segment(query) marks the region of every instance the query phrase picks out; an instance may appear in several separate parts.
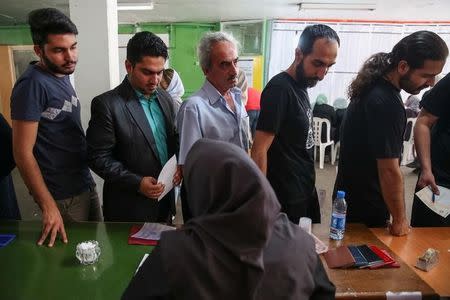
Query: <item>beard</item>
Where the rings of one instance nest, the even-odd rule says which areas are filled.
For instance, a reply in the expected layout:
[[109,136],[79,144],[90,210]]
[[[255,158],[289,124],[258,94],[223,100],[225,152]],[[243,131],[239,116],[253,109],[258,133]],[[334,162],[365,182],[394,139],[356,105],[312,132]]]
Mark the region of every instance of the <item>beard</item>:
[[305,74],[304,70],[303,61],[301,63],[297,65],[296,70],[296,80],[299,86],[300,86],[303,88],[309,88],[313,87],[317,84],[320,79],[317,77],[306,77]]
[[45,51],[42,56],[43,62],[44,60],[45,65],[48,69],[50,71],[53,73],[58,74],[70,75],[71,74],[75,71],[75,67],[71,69],[68,69],[67,66],[71,64],[75,64],[76,66],[77,61],[69,61],[64,64],[60,66],[54,63],[46,56]]
[[411,79],[410,71],[408,71],[405,75],[400,78],[399,82],[400,88],[410,94],[415,95],[419,94],[422,89],[429,87],[430,86],[426,84],[419,86],[415,85],[411,80],[410,77]]

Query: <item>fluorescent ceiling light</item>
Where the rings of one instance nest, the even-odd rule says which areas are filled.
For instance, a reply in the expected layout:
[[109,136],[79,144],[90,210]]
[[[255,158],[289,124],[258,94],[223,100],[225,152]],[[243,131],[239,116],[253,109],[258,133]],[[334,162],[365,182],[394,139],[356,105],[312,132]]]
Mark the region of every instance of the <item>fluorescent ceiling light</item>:
[[118,3],[117,5],[117,9],[118,11],[143,10],[153,10],[154,6],[153,2],[148,2],[146,3]]
[[370,2],[348,1],[340,1],[336,2],[328,1],[303,1],[299,3],[298,2],[299,10],[317,9],[318,10],[367,10],[371,11],[376,9],[376,2]]

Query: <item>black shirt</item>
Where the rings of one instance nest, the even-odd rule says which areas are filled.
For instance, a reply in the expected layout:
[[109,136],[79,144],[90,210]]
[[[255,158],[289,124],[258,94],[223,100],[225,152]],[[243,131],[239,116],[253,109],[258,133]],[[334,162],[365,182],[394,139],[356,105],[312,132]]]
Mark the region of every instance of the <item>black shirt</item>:
[[400,91],[389,82],[381,78],[373,88],[359,99],[353,99],[348,107],[341,129],[341,143],[339,167],[334,190],[342,190],[346,191],[347,209],[347,222],[362,222],[369,226],[384,226],[389,214],[387,207],[383,199],[378,174],[377,159],[387,159],[396,158],[400,159],[406,120],[405,110],[400,95]]
[[435,176],[436,183],[450,188],[450,74],[448,74],[443,78],[424,97],[420,104],[426,110],[433,115],[439,118],[433,127],[431,133],[431,159],[433,175]]
[[294,79],[287,72],[282,72],[271,79],[262,93],[260,114],[257,126],[257,130],[274,133],[275,137],[268,151],[267,158],[267,177],[273,188],[282,206],[300,204],[307,205],[308,215],[317,223],[320,219],[320,213],[315,189],[314,148],[314,143],[312,125],[312,112],[306,88],[300,87]]

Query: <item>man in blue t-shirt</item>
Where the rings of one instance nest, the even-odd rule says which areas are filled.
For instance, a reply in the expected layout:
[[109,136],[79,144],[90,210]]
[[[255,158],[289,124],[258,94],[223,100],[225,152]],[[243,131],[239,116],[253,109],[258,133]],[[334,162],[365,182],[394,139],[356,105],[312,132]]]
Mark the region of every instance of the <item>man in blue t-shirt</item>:
[[37,243],[41,246],[48,237],[49,241],[48,245],[52,247],[58,232],[64,242],[68,243],[63,221],[74,221],[101,220],[99,200],[86,161],[86,141],[80,118],[80,104],[68,76],[74,72],[78,54],[76,36],[78,32],[76,27],[69,18],[56,9],[47,8],[36,10],[30,13],[28,21],[31,29],[35,52],[41,59],[37,62],[31,63],[26,71],[18,80],[13,89],[11,99],[11,115],[13,122],[13,148],[15,160],[23,178],[34,199],[41,208],[43,226],[41,236]]

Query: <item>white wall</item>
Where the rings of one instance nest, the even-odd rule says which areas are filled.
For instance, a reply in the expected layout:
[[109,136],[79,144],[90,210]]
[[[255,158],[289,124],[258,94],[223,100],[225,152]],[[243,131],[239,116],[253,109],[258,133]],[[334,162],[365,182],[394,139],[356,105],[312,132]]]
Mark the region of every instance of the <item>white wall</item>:
[[[422,30],[429,30],[438,33],[446,42],[450,47],[450,25],[424,24],[426,25],[412,24],[391,24],[369,23],[326,23],[331,27],[336,30],[340,38],[340,47],[336,63],[330,70],[324,79],[318,83],[316,87],[309,89],[310,102],[314,102],[318,94],[323,93],[328,97],[330,105],[338,97],[346,97],[349,84],[354,78],[365,60],[373,54],[379,52],[390,52],[392,48],[401,38],[415,31]],[[273,24],[268,73],[268,79],[269,79],[283,70],[287,69],[294,59],[294,52],[303,29],[313,22],[288,22],[278,21]],[[445,74],[450,71],[450,64],[446,63],[442,73]],[[408,94],[402,92],[403,99],[406,100]]]

